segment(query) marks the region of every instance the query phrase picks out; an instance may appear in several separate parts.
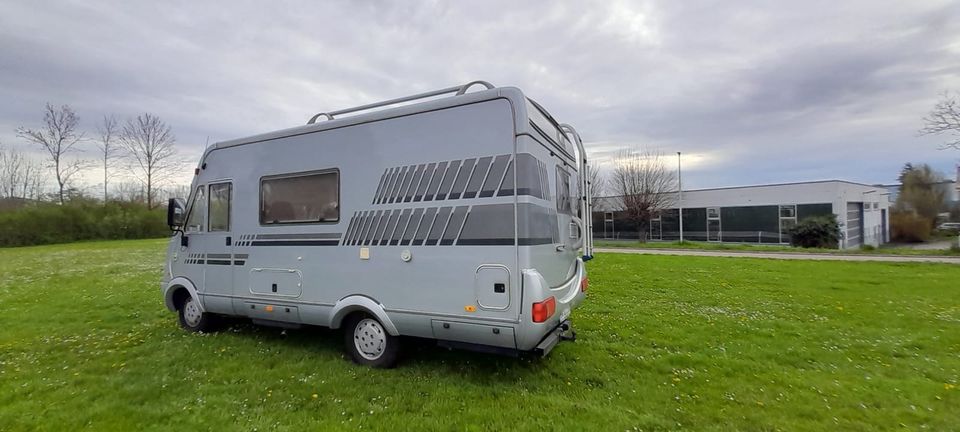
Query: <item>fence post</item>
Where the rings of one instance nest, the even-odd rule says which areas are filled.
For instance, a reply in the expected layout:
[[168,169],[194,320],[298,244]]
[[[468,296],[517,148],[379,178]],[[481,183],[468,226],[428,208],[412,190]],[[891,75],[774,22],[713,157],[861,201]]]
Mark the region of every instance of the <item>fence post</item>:
[[760,231],[758,231],[758,244],[761,244],[762,242],[762,232]]

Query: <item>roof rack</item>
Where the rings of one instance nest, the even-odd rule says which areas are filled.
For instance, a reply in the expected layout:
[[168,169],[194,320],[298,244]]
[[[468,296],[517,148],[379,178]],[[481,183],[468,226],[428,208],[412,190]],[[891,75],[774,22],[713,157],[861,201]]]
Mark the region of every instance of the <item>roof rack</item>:
[[327,120],[333,120],[335,116],[362,111],[379,107],[442,95],[451,93],[455,93],[455,96],[463,95],[471,87],[475,85],[484,85],[488,90],[495,87],[487,81],[477,80],[463,85],[455,86],[423,93],[360,106],[331,112],[320,112],[310,118],[307,124],[313,124],[321,117],[326,117]]

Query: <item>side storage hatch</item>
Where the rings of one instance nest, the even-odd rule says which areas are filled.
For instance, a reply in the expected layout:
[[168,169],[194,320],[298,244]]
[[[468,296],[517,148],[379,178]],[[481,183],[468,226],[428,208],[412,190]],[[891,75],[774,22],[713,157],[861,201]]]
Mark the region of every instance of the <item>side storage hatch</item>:
[[478,305],[483,309],[494,310],[504,310],[508,308],[510,304],[510,292],[511,292],[509,271],[505,266],[499,265],[483,265],[478,268],[475,278],[474,289]]

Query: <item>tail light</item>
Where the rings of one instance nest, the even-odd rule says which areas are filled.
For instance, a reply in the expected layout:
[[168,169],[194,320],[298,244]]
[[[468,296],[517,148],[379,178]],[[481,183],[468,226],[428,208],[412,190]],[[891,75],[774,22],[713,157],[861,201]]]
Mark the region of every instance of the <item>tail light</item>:
[[532,318],[534,323],[542,323],[554,315],[556,308],[556,302],[555,297],[551,296],[545,300],[532,304]]
[[581,282],[580,286],[580,290],[581,292],[585,292],[588,290],[589,282],[589,278],[587,278],[585,277]]

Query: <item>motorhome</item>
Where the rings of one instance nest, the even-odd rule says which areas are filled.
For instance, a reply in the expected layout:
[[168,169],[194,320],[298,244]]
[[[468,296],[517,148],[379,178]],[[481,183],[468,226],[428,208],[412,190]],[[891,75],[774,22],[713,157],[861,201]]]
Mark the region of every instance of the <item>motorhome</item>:
[[518,89],[477,82],[312,116],[307,125],[209,145],[196,167],[189,197],[168,202],[168,223],[175,232],[169,244],[161,289],[166,308],[178,313],[180,326],[190,331],[211,331],[218,316],[248,317],[258,324],[286,327],[312,325],[343,329],[345,348],[355,362],[380,368],[395,365],[402,336],[436,339],[443,346],[506,353],[534,352],[545,355],[561,340],[574,338],[570,312],[582,302],[589,285],[584,263],[592,257],[588,164],[580,136],[573,127],[558,122],[543,108]]

